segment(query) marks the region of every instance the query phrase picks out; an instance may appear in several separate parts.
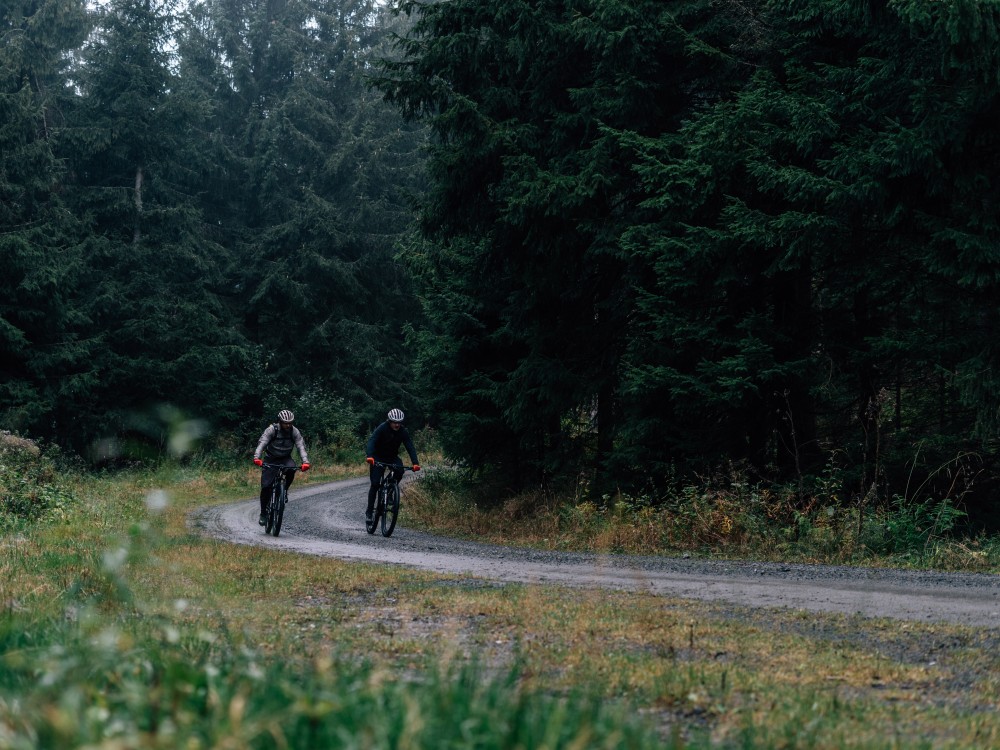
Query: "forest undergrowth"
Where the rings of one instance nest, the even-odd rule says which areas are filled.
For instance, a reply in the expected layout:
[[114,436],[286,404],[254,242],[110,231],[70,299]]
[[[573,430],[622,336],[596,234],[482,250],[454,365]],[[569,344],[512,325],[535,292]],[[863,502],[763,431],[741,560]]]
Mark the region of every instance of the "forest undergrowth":
[[[380,565],[357,564],[202,538],[186,525],[191,510],[254,496],[258,474],[250,465],[206,458],[97,474],[75,470],[65,457],[26,443],[8,440],[0,449],[3,490],[0,539],[0,749],[75,748],[571,748],[959,748],[995,745],[999,740],[996,634],[990,630],[787,611],[761,611],[626,592],[576,591],[547,586],[489,583]],[[408,521],[419,505],[460,490],[459,476],[433,470],[406,490]],[[594,530],[629,527],[629,515],[665,512],[623,500],[605,510],[576,511]],[[512,520],[508,539],[538,519],[553,517],[567,530],[569,513],[524,500],[496,510]],[[317,449],[316,471],[302,477],[304,485],[363,474],[362,462],[326,463]]]
[[1000,536],[971,528],[961,504],[949,497],[888,498],[844,503],[832,478],[817,483],[816,490],[804,496],[794,488],[772,486],[750,480],[740,471],[733,470],[704,480],[679,482],[655,495],[606,495],[595,499],[587,495],[585,481],[561,491],[536,490],[509,495],[491,492],[477,477],[460,471],[435,472],[407,493],[407,518],[421,527],[502,544],[517,544],[551,549],[649,555],[677,555],[862,566],[934,569],[1000,573]]

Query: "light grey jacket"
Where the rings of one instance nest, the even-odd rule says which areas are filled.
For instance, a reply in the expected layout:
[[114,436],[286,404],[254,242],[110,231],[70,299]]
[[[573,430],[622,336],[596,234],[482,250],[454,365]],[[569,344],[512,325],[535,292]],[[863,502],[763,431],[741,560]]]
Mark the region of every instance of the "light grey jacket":
[[263,431],[254,454],[254,459],[261,458],[266,448],[268,458],[275,460],[282,460],[290,458],[293,446],[298,450],[302,463],[309,463],[308,456],[304,440],[300,432],[296,427],[292,426],[289,434],[283,432],[277,424],[271,424]]

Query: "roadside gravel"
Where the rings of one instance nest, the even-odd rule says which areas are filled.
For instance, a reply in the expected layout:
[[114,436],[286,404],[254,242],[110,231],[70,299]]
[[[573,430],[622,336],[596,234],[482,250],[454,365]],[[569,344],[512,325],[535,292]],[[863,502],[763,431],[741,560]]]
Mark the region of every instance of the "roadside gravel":
[[257,499],[200,509],[189,518],[190,525],[201,533],[233,543],[266,546],[298,553],[406,566],[475,579],[645,591],[650,593],[757,608],[779,608],[995,628],[1000,626],[1000,576],[993,575],[809,565],[555,552],[481,544],[407,529],[405,500],[396,532],[388,539],[365,532],[363,514],[368,481],[364,478],[292,489],[280,537],[266,536],[257,523]]

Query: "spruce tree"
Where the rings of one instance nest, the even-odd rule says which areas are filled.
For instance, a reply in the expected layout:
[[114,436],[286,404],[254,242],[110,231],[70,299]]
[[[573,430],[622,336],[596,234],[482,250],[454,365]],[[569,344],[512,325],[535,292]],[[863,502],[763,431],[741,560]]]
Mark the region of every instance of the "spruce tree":
[[[737,93],[693,117],[679,136],[641,140],[638,150],[650,205],[663,209],[660,219],[630,230],[632,246],[644,249],[657,272],[640,308],[649,346],[635,351],[632,385],[637,413],[653,402],[672,404],[678,454],[697,459],[745,458],[774,477],[800,480],[835,452],[856,474],[850,489],[863,495],[875,487],[881,496],[904,488],[915,456],[940,463],[968,449],[975,414],[964,408],[949,380],[971,374],[965,383],[986,384],[984,364],[993,355],[981,332],[995,305],[985,300],[995,282],[996,217],[989,207],[997,142],[983,120],[996,109],[994,6],[987,4],[862,6],[818,1],[761,5],[763,34],[751,52],[755,71]],[[657,425],[638,423],[637,440]]]
[[77,78],[80,93],[73,139],[63,143],[76,179],[72,192],[75,209],[88,225],[86,302],[94,336],[100,343],[90,367],[94,378],[88,402],[78,406],[92,429],[116,435],[134,432],[141,441],[162,441],[158,415],[163,404],[210,423],[225,420],[242,399],[243,381],[221,376],[244,369],[243,343],[232,327],[219,295],[225,254],[203,229],[197,195],[192,193],[188,162],[199,145],[188,140],[198,114],[180,94],[170,55],[176,7],[173,0],[113,0],[102,16],[99,28],[86,47]]
[[71,75],[68,61],[87,33],[89,25],[82,0],[17,0],[5,3],[0,11],[0,238],[0,410],[0,422],[6,428],[50,436],[54,421],[61,425],[60,408],[80,397],[90,349],[85,332],[85,319],[75,296],[81,266],[78,223],[63,201],[65,174],[56,152],[57,139],[65,129],[64,110],[71,93]]
[[348,399],[358,411],[382,410],[388,400],[415,401],[408,384],[408,355],[403,345],[404,326],[417,316],[406,276],[394,259],[396,244],[411,222],[408,194],[420,183],[420,130],[409,126],[369,88],[365,77],[374,51],[390,31],[377,3],[361,0],[330,3],[303,0],[275,3],[207,1],[197,8],[182,48],[188,65],[199,59],[213,88],[213,148],[226,166],[214,195],[225,196],[227,205],[213,208],[238,254],[239,293],[234,301],[247,336],[260,347],[256,375],[261,405],[276,388],[294,401],[318,388]]
[[639,194],[624,131],[650,135],[676,129],[701,92],[694,81],[708,89],[720,85],[726,65],[707,45],[700,47],[679,19],[703,27],[707,13],[696,4],[545,1],[541,2],[462,0],[441,4],[400,3],[400,10],[418,16],[414,34],[401,45],[403,60],[387,64],[382,87],[407,115],[428,118],[436,135],[430,170],[431,190],[422,208],[423,253],[414,260],[429,326],[421,333],[421,369],[434,388],[450,451],[473,466],[504,469],[517,480],[535,482],[553,472],[569,475],[596,469],[600,484],[612,487],[622,388],[622,357],[628,346],[634,303],[634,280],[644,268],[618,241]]

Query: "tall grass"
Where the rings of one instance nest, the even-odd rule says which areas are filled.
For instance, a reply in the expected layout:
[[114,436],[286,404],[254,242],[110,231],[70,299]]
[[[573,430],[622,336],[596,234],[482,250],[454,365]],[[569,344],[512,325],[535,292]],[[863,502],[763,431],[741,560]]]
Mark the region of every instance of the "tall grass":
[[965,535],[957,531],[965,514],[948,498],[905,499],[897,496],[878,506],[844,505],[829,488],[820,488],[804,501],[797,493],[754,484],[739,476],[717,477],[706,483],[683,483],[654,497],[619,495],[598,500],[582,499],[573,487],[563,495],[532,492],[478,503],[474,481],[460,472],[438,472],[406,491],[406,520],[426,528],[503,543],[514,543],[557,549],[639,554],[690,555],[820,563],[930,568],[1000,573],[1000,539],[983,534]]
[[[58,494],[63,502],[42,507],[35,499],[53,494],[52,464],[26,445],[18,446],[23,455],[6,455],[6,466],[22,461],[44,466],[29,489],[5,490],[4,518],[22,520],[0,530],[0,747],[4,750],[91,748],[489,748],[546,747],[650,748],[662,746],[651,725],[585,688],[554,692],[525,685],[517,661],[498,671],[468,659],[442,661],[439,654],[408,655],[397,665],[379,630],[305,646],[289,614],[288,590],[320,591],[323,584],[288,557],[244,548],[219,558],[221,544],[193,539],[181,521],[186,507],[172,507],[181,486],[191,505],[222,495],[249,494],[257,474],[246,468],[211,473],[212,482],[205,482],[203,466],[164,466],[155,471],[60,479]],[[266,573],[266,586],[254,578]],[[15,500],[30,497],[30,507]]]
[[222,634],[181,632],[168,623],[127,624],[86,615],[76,628],[57,623],[36,623],[33,632],[21,631],[22,622],[9,615],[0,622],[0,652],[4,669],[0,684],[0,747],[22,750],[96,747],[119,748],[471,748],[562,747],[639,748],[659,746],[651,732],[624,714],[622,706],[606,705],[584,695],[559,696],[520,689],[517,668],[500,677],[487,678],[474,664],[456,665],[444,671],[429,663],[417,679],[406,680],[348,656],[324,652],[312,660],[291,664],[238,644]]
[[[840,618],[801,613],[761,613],[627,592],[586,591],[455,579],[386,565],[362,565],[204,539],[186,525],[192,508],[254,497],[259,475],[250,465],[193,460],[149,469],[98,475],[53,475],[71,499],[57,511],[0,530],[0,748],[602,748],[965,748],[1000,744],[1000,720],[988,708],[1000,700],[1000,669],[994,637],[967,629]],[[306,484],[358,472],[353,463],[301,477]],[[506,509],[523,524],[535,516],[534,503]],[[435,482],[407,487],[407,501]]]

